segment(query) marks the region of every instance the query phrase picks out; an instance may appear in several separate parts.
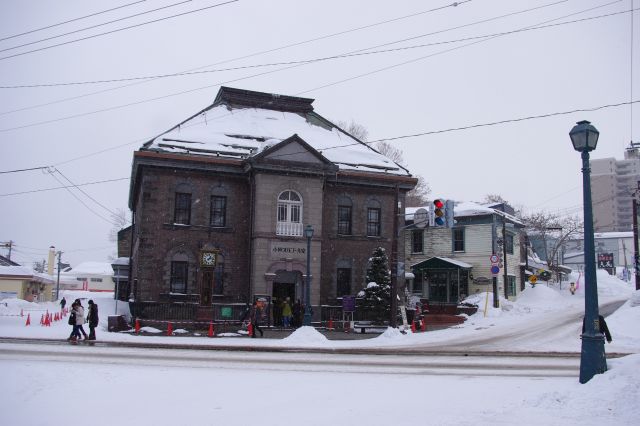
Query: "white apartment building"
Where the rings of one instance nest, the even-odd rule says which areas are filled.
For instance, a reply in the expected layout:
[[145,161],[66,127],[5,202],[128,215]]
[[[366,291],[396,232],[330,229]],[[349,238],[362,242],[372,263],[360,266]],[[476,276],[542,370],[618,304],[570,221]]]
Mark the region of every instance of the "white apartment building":
[[617,160],[613,158],[594,159],[590,161],[591,171],[591,183],[593,206],[594,226],[595,232],[618,232],[631,231],[633,223],[632,210],[632,196],[640,180],[640,144],[632,143],[625,151],[624,160]]

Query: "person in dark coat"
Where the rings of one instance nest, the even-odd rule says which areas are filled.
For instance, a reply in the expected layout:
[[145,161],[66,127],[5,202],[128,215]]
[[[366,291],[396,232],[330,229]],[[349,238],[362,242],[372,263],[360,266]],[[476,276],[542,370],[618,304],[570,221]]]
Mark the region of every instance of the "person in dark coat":
[[60,302],[61,310],[65,310],[64,309],[66,305],[66,299],[63,297]]
[[98,305],[93,302],[93,300],[89,300],[88,304],[89,304],[87,317],[90,331],[88,340],[96,340],[95,328],[97,327],[99,322],[98,311]]
[[252,338],[256,338],[256,332],[259,331],[260,333],[260,337],[263,337],[263,331],[260,325],[262,314],[262,309],[263,305],[261,301],[256,301],[258,302],[254,302],[253,307],[251,318],[252,328]]
[[294,303],[294,305],[292,311],[292,324],[294,328],[297,328],[301,326],[302,322],[302,315],[303,311],[301,303],[299,299]]
[[[612,337],[609,330],[605,320],[603,316],[599,314],[598,321],[598,331],[604,335],[608,343],[612,343]],[[583,318],[582,334],[583,333],[585,332],[585,319]]]

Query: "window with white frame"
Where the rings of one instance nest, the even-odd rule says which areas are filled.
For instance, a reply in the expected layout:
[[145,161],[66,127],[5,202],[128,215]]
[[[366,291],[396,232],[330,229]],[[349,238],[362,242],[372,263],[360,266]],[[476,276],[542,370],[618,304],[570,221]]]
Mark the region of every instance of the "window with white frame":
[[277,202],[277,221],[276,234],[284,236],[302,236],[303,232],[302,219],[302,212],[303,202],[301,196],[296,192],[292,190],[286,190],[279,194]]

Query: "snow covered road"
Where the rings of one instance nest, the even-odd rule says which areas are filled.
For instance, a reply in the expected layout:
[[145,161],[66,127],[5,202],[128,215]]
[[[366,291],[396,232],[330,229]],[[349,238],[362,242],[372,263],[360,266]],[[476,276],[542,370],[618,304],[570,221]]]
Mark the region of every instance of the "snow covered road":
[[140,365],[160,367],[213,368],[244,370],[385,374],[484,376],[541,377],[577,377],[579,369],[579,358],[575,356],[552,356],[546,357],[542,354],[495,355],[477,354],[444,355],[432,354],[427,355],[389,354],[382,355],[309,353],[220,351],[216,350],[189,350],[107,347],[76,345],[57,345],[38,343],[1,343],[0,348],[0,361],[18,360],[40,362],[68,362],[76,364],[97,364],[119,366],[136,366]]

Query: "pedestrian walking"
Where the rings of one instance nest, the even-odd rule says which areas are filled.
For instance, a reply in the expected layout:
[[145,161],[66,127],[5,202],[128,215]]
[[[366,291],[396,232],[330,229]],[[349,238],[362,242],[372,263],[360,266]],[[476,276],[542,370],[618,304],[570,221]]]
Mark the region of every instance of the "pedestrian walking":
[[88,313],[87,317],[89,325],[89,336],[88,340],[96,340],[95,328],[97,327],[99,322],[98,311],[98,305],[93,302],[93,300],[89,300],[88,305]]
[[293,327],[296,328],[300,327],[302,323],[302,315],[303,311],[300,299],[297,299],[293,307],[292,313],[292,317]]
[[289,303],[290,299],[288,296],[284,301],[282,305],[282,309],[283,323],[285,328],[289,328],[291,325],[292,313],[292,309]]
[[263,337],[263,331],[260,326],[263,308],[263,302],[259,299],[258,301],[254,302],[253,307],[251,320],[252,326],[252,338],[256,338],[256,332],[259,331],[260,333],[260,337]]
[[[84,308],[81,303],[80,299],[76,299],[75,302],[77,306],[76,307],[76,321],[79,326],[78,331],[83,335],[85,340],[89,338],[86,332],[83,327],[85,320]],[[77,337],[80,337],[79,333]]]
[[60,302],[61,310],[64,310],[65,307],[67,302],[66,301],[66,300],[63,295],[63,297]]
[[71,306],[71,310],[68,321],[68,324],[72,326],[72,331],[70,335],[67,339],[69,341],[75,342],[80,335],[76,324],[76,307],[77,305],[74,301]]

